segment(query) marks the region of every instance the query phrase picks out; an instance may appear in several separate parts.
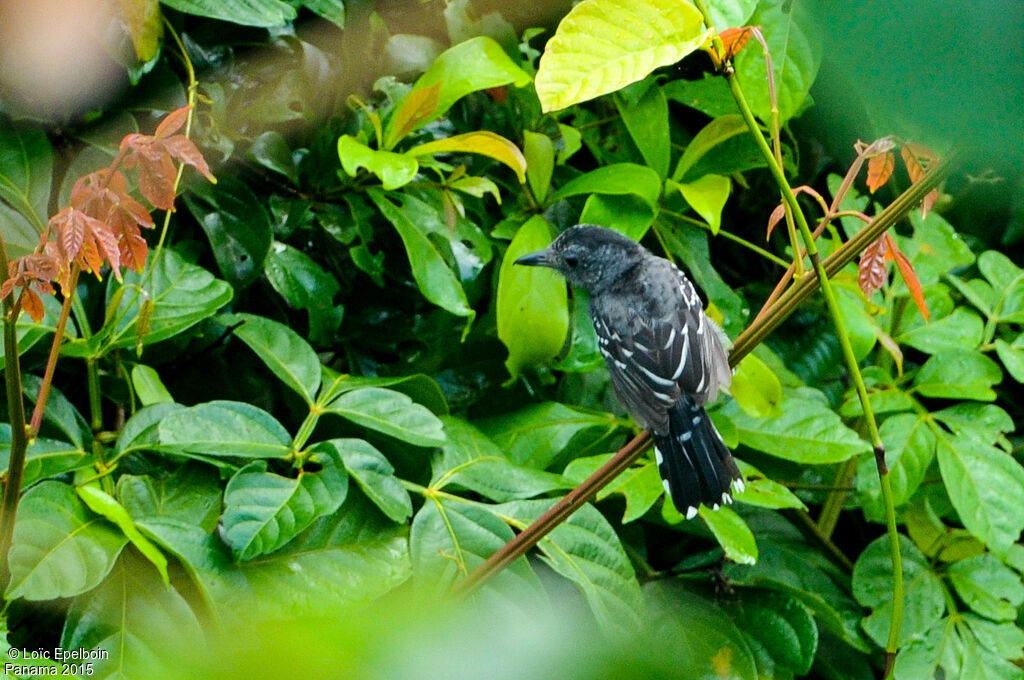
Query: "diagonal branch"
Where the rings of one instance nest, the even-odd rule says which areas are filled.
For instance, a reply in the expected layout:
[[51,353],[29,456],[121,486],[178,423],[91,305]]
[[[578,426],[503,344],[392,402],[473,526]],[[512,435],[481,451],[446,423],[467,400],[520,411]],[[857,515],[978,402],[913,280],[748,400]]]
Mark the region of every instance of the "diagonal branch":
[[[519,557],[524,555],[544,537],[632,464],[650,444],[650,432],[644,431],[627,443],[607,463],[567,494],[539,518],[482,563],[453,588],[456,595],[468,595]],[[865,247],[916,207],[927,193],[938,186],[952,171],[962,158],[962,154],[955,151],[929,169],[924,177],[901,194],[868,225],[821,263],[828,275],[832,276],[855,258]],[[730,365],[734,367],[805,300],[818,289],[818,277],[806,276],[799,280],[785,293],[753,324],[737,337],[730,353]]]

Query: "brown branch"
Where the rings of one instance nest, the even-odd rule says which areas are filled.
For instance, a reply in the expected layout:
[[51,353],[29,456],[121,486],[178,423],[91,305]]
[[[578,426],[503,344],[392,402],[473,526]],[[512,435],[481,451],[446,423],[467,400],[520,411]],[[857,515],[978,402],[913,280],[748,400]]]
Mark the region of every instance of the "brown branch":
[[[561,499],[539,518],[507,543],[454,586],[453,591],[458,596],[468,595],[519,557],[523,555],[634,462],[650,442],[649,432],[644,431],[623,446],[608,462]],[[931,168],[921,180],[910,187],[881,212],[875,219],[823,262],[827,275],[832,276],[855,258],[859,252],[918,205],[927,193],[939,185],[961,160],[961,153],[955,150]],[[817,276],[805,276],[800,279],[736,339],[730,352],[730,365],[734,367],[809,296],[818,288]]]

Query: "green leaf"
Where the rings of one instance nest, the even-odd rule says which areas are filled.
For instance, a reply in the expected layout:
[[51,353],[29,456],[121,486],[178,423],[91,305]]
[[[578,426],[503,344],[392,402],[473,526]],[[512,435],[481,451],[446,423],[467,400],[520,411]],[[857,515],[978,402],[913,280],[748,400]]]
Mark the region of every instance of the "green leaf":
[[[651,208],[652,212],[656,211],[661,190],[661,180],[655,171],[648,167],[629,163],[618,163],[604,166],[575,178],[558,189],[550,198],[552,203],[572,196],[595,193],[617,195],[633,194],[639,197]],[[610,224],[605,226],[615,227]]]
[[731,190],[731,182],[729,178],[719,175],[709,174],[684,184],[676,184],[684,199],[708,224],[712,233],[717,235],[721,225],[721,214]]
[[537,202],[542,204],[549,191],[555,160],[553,143],[547,135],[529,130],[524,130],[524,155],[526,159],[526,174],[530,189]]
[[1011,344],[998,337],[994,342],[996,351],[1007,372],[1018,382],[1024,382],[1024,335],[1021,335]]
[[983,323],[981,319],[975,312],[958,306],[951,314],[940,319],[932,320],[897,336],[896,340],[902,344],[908,345],[927,353],[934,354],[947,350],[975,350],[982,341]]
[[747,463],[737,460],[738,465],[745,480],[744,491],[733,494],[735,500],[748,505],[772,509],[778,509],[793,508],[806,510],[805,504],[791,491],[781,484],[765,477],[758,469]]
[[588,299],[584,290],[578,289],[573,292],[573,303],[571,309],[571,330],[570,344],[565,356],[552,363],[552,368],[561,371],[579,373],[590,373],[606,364],[600,352],[597,337],[588,309]]
[[169,476],[157,478],[147,475],[122,475],[117,481],[117,497],[136,523],[159,518],[168,518],[201,527],[209,533],[215,528],[221,511],[222,501],[222,491],[219,476],[213,468],[199,463],[190,463],[181,466]]
[[437,446],[443,444],[446,439],[441,421],[425,407],[412,401],[408,396],[400,392],[380,387],[363,387],[343,393],[322,408],[322,412],[338,415],[357,424],[418,446]]
[[[654,677],[695,679],[726,678],[730,680],[755,680],[760,679],[750,647],[745,625],[741,629],[718,600],[706,599],[696,594],[679,579],[658,580],[644,584],[644,593],[650,612],[646,618],[645,634],[637,637],[630,645],[637,650],[631,664],[616,677]],[[642,674],[637,670],[653,660],[659,667],[655,672]]]
[[697,179],[702,175],[690,177],[687,174],[699,161],[713,149],[731,138],[748,132],[745,122],[740,114],[731,114],[715,118],[699,131],[689,143],[679,161],[671,179],[678,182],[686,180],[691,181]]
[[[926,472],[935,458],[936,437],[927,425],[927,420],[915,414],[904,413],[889,417],[882,424],[879,430],[885,449],[885,456],[895,506],[899,507],[909,501],[924,479]],[[857,467],[856,484],[862,509],[868,519],[878,522],[884,522],[884,510],[875,458],[872,451],[862,455]]]
[[750,565],[756,563],[758,556],[757,544],[753,535],[743,518],[728,507],[721,507],[717,510],[712,510],[702,505],[699,509],[699,514],[717,541],[723,548],[727,558],[737,563]]
[[20,503],[9,556],[10,579],[5,595],[7,599],[49,600],[78,595],[96,587],[110,571],[127,540],[122,533],[88,511],[71,486],[57,481],[43,481],[25,493]]
[[713,3],[707,7],[712,24],[719,33],[728,28],[745,26],[759,4],[757,0],[730,0],[730,2]]
[[978,352],[963,350],[946,350],[935,354],[924,363],[914,380],[914,388],[924,396],[954,399],[971,399],[981,401],[994,401],[997,395],[990,387],[1002,381],[1002,372],[999,367],[993,360]]
[[213,401],[169,413],[158,424],[159,442],[181,452],[242,458],[285,458],[291,455],[291,438],[286,429],[269,413],[247,403],[228,401]]
[[21,123],[12,123],[4,117],[0,126],[0,199],[7,202],[21,218],[18,225],[4,218],[4,239],[9,258],[27,254],[33,251],[38,244],[39,237],[48,221],[53,165],[53,150],[45,133],[42,129]]
[[618,428],[618,423],[611,414],[590,412],[554,402],[547,402],[529,406],[515,412],[479,421],[475,424],[515,463],[538,469],[547,469],[566,448],[576,457],[611,450],[602,446],[610,435]]
[[576,128],[562,123],[558,123],[558,129],[562,138],[562,144],[556,156],[556,163],[563,166],[582,146],[582,133]]
[[612,195],[595,193],[588,197],[579,218],[580,223],[608,226],[635,240],[640,240],[646,234],[654,219],[656,212],[645,200],[634,194]]
[[131,374],[132,386],[143,407],[158,403],[173,403],[173,398],[163,384],[156,370],[149,366],[142,364],[136,364],[132,369]]
[[934,418],[945,425],[956,434],[966,433],[971,434],[976,438],[988,441],[997,441],[1001,435],[1013,432],[1015,426],[1013,420],[1005,410],[993,404],[983,404],[975,402],[962,402],[933,413]]
[[224,543],[195,525],[168,518],[155,518],[142,523],[143,529],[179,559],[220,620],[227,624],[250,626],[299,618],[337,617],[355,603],[372,602],[408,579],[410,574],[407,529],[396,525],[379,514],[357,489],[350,488],[346,500],[337,512],[321,518],[280,550],[252,561],[240,564],[233,563]]
[[[44,423],[48,423],[56,427],[76,446],[80,448],[85,448],[85,443],[91,440],[91,432],[88,423],[72,402],[57,387],[51,387],[49,399],[44,414]],[[24,373],[22,377],[22,386],[24,395],[34,403],[37,401],[43,380],[34,374]]]
[[[469,502],[458,498],[438,495],[429,497],[413,519],[409,539],[415,582],[422,588],[437,594],[448,594],[452,585],[462,578],[514,537],[513,533],[505,521],[496,514],[494,507]],[[527,593],[535,595],[541,590],[540,582],[525,558],[520,557],[489,580],[486,587],[510,597],[522,596]]]
[[999,322],[1024,323],[1024,270],[1018,267],[1005,255],[996,251],[987,251],[978,256],[978,268],[996,291],[996,301],[993,307],[993,318]]
[[224,325],[234,327],[233,334],[246,343],[278,378],[312,405],[314,397],[320,385],[321,371],[319,359],[310,345],[294,331],[284,324],[262,317],[250,314],[236,314],[223,318]]
[[342,135],[338,141],[338,154],[345,172],[354,178],[360,168],[365,168],[380,179],[385,190],[392,190],[408,184],[415,176],[419,168],[419,162],[412,156],[379,149],[372,149],[350,135]]
[[[124,272],[124,285],[118,284],[112,276],[107,291],[107,319],[116,319],[116,323],[108,321],[100,331],[90,339],[65,343],[61,353],[68,356],[98,357],[113,349],[126,348],[150,344],[175,336],[210,316],[233,298],[232,286],[215,278],[204,269],[188,262],[173,250],[165,248],[160,260],[154,264],[151,258],[147,267],[151,267],[149,283],[144,293],[140,287],[143,276],[133,271]],[[140,316],[148,302],[153,304],[152,310],[140,329]]]
[[442,53],[419,79],[388,122],[385,132],[386,147],[390,148],[402,135],[396,134],[408,125],[395,126],[397,122],[410,117],[402,111],[409,104],[420,108],[413,93],[439,84],[437,100],[433,110],[413,117],[415,124],[409,128],[410,132],[440,117],[459,99],[471,92],[511,84],[521,88],[530,82],[530,77],[510,59],[498,43],[486,36],[479,36],[455,45]]
[[294,184],[299,184],[298,171],[292,156],[292,152],[286,140],[278,131],[268,130],[254,139],[246,154],[246,158],[272,171],[285,176]]
[[[126,553],[99,587],[83,597],[76,598],[68,611],[60,644],[66,650],[93,650],[100,652],[94,660],[89,661],[91,670],[80,677],[117,678],[202,677],[203,673],[197,666],[197,660],[206,647],[202,625],[185,598],[174,588],[160,581],[150,566],[131,553]],[[80,668],[86,664],[78,662]]]
[[527,165],[526,160],[519,148],[509,140],[492,132],[483,130],[453,136],[418,145],[405,152],[410,156],[432,155],[448,153],[472,153],[482,155],[493,159],[512,169],[521,183],[525,182]]
[[1018,511],[1024,504],[1024,468],[1009,454],[966,433],[951,437],[941,436],[938,440],[938,456],[939,468],[951,501],[966,529],[997,553],[1005,553],[1018,538],[1024,528],[1024,514]]
[[1019,606],[1024,602],[1024,588],[1019,575],[1004,565],[992,554],[986,553],[952,564],[947,572],[951,583],[963,601],[975,612],[990,619],[1011,621],[1016,618]]
[[114,454],[119,458],[133,451],[159,449],[159,436],[158,427],[161,421],[168,415],[177,411],[183,411],[187,407],[171,402],[163,402],[140,408],[123,426],[114,447]]
[[323,467],[315,472],[300,471],[297,478],[286,477],[267,471],[266,461],[256,461],[239,470],[228,482],[224,495],[224,512],[221,519],[223,539],[231,548],[236,559],[242,561],[273,552],[290,541],[318,518],[334,512],[343,502],[348,490],[348,478],[339,468],[339,462],[326,452],[313,454],[309,459]]
[[669,129],[669,114],[667,102],[661,88],[655,83],[649,82],[638,83],[635,87],[644,88],[639,98],[629,98],[625,92],[619,92],[615,98],[616,107],[631,138],[641,154],[647,166],[656,171],[662,180],[668,176],[671,148]]
[[880,330],[876,321],[866,308],[870,303],[866,301],[861,290],[850,282],[850,287],[844,286],[837,286],[836,296],[839,308],[845,321],[847,333],[856,359],[860,361],[866,358],[875,345]]
[[398,232],[402,240],[409,258],[413,275],[421,292],[429,301],[458,316],[468,317],[469,322],[464,333],[468,332],[469,326],[475,316],[475,311],[470,307],[461,284],[434,243],[417,226],[405,213],[403,207],[397,206],[383,193],[372,188],[368,193],[373,201]]
[[[909,238],[895,237],[902,251],[909,257],[921,282],[925,286],[939,280],[940,276],[954,269],[974,263],[975,257],[973,253],[953,227],[935,211],[929,211],[926,217],[922,218],[919,211],[910,211],[909,218],[913,228],[913,236]],[[893,289],[900,294],[907,295],[906,285],[902,281]]]
[[[70,443],[36,436],[30,441],[26,454],[25,465],[23,469],[22,488],[27,488],[44,479],[90,466],[93,462],[92,455]],[[10,424],[0,422],[0,471],[6,474],[9,464],[11,437]]]
[[748,414],[755,417],[763,417],[780,413],[779,405],[782,400],[782,387],[778,378],[764,362],[751,353],[743,359],[737,367],[730,388],[730,392],[741,408]]
[[[806,3],[767,0],[759,3],[757,9],[748,21],[749,25],[760,26],[773,61],[780,121],[784,123],[799,113],[804,106],[810,89],[816,78],[821,60],[821,42]],[[771,109],[764,56],[761,49],[755,45],[741,51],[735,60],[736,71],[752,110],[763,121],[771,121]]]
[[416,402],[425,406],[436,415],[447,415],[449,411],[448,404],[444,394],[437,382],[429,376],[422,374],[386,377],[365,377],[337,373],[322,365],[324,376],[318,402],[322,403],[330,401],[341,393],[364,387],[387,387],[407,395]]
[[667,99],[677,102],[701,112],[713,119],[737,112],[737,106],[726,79],[719,76],[705,73],[703,77],[697,80],[672,80],[661,87]]
[[734,421],[739,431],[741,444],[790,461],[813,464],[824,464],[842,461],[869,450],[869,445],[854,432],[845,426],[839,416],[819,401],[799,397],[789,396],[781,403],[781,415],[767,418],[755,418],[746,414],[733,402],[727,403],[722,412]]
[[217,19],[236,24],[260,27],[277,27],[295,19],[297,15],[295,8],[280,0],[167,0],[163,3],[184,13]]
[[301,251],[286,244],[275,241],[264,262],[264,273],[271,285],[292,308],[308,310],[309,317],[310,341],[319,344],[330,344],[333,340],[343,318],[343,307],[333,305],[334,296],[340,291],[338,280],[313,259]]
[[412,514],[411,500],[408,492],[394,474],[394,469],[388,460],[374,447],[362,439],[333,439],[318,443],[312,450],[328,449],[341,461],[346,471],[357,483],[369,499],[392,521],[401,523],[406,521]]
[[[664,492],[657,465],[648,459],[644,459],[640,464],[629,467],[597,493],[597,500],[602,500],[614,493],[621,493],[625,499],[626,507],[622,520],[623,524],[639,519],[654,505]],[[562,475],[565,480],[574,486],[579,484],[588,478],[611,459],[614,454],[603,454],[595,456],[575,459],[567,465]]]
[[170,585],[166,558],[155,545],[139,532],[127,511],[116,499],[105,492],[95,482],[76,487],[76,491],[80,499],[94,512],[106,518],[119,527],[128,539],[148,561],[156,567],[165,585]]
[[[610,631],[633,631],[638,627],[643,615],[644,605],[633,569],[616,533],[598,510],[589,504],[583,506],[538,542],[545,563],[555,571],[571,581],[580,589],[601,626]],[[520,500],[496,506],[494,511],[521,528],[533,522],[554,503],[549,500]]]
[[[871,542],[856,560],[852,577],[852,590],[854,595],[863,606],[870,608],[872,612],[863,622],[864,629],[878,645],[884,646],[888,638],[893,600],[892,595],[892,576],[893,572],[888,536],[882,536]],[[924,555],[905,537],[899,536],[904,580],[903,616],[899,643],[901,647],[925,632],[941,617],[945,609],[941,581],[931,569]]]
[[457,485],[478,493],[492,500],[500,502],[532,497],[542,493],[566,487],[557,475],[517,465],[509,460],[501,449],[470,423],[455,417],[446,417],[443,422],[448,439],[440,453],[433,458],[430,488],[441,490],[450,485]]
[[573,8],[561,21],[555,34],[548,42],[539,65],[535,85],[543,111],[550,112],[614,91],[645,77],[656,68],[674,63],[703,46],[709,39],[710,32],[702,30],[703,20],[698,10],[684,0],[646,0],[630,3],[619,0],[585,0]]
[[823,628],[842,639],[849,645],[866,653],[870,650],[859,633],[863,609],[850,597],[848,576],[837,574],[833,563],[822,554],[819,547],[808,544],[799,530],[777,513],[755,512],[747,514],[747,523],[757,536],[772,536],[772,541],[764,541],[760,547],[757,563],[751,566],[726,563],[723,567],[723,574],[733,585],[766,587],[793,595],[814,612],[816,620]]
[[744,630],[764,647],[778,665],[799,675],[808,674],[818,646],[818,629],[810,610],[799,600],[779,592],[763,590],[744,594],[742,609]]
[[321,17],[331,22],[339,28],[344,29],[346,16],[343,0],[301,0],[301,4]]
[[549,268],[516,266],[514,262],[520,256],[546,248],[552,238],[552,228],[542,216],[537,215],[531,218],[520,227],[505,253],[498,277],[496,313],[498,336],[507,347],[509,354],[505,364],[512,379],[517,378],[524,367],[542,364],[554,358],[563,349],[568,331],[568,305],[567,288],[563,278]]
[[239,289],[247,287],[259,277],[273,237],[270,219],[261,202],[246,183],[229,175],[224,175],[217,184],[203,183],[196,184],[185,196],[186,205],[207,234],[220,272],[232,285]]

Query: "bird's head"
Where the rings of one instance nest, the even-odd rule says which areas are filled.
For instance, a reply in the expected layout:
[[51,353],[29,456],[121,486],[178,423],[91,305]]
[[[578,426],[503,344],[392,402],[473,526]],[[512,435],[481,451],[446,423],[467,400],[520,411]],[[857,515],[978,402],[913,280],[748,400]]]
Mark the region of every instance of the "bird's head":
[[593,294],[604,289],[638,264],[644,257],[644,249],[636,242],[614,230],[592,225],[576,225],[563,232],[544,250],[524,255],[514,262],[519,265],[548,267],[557,271],[565,277],[570,284],[583,288]]

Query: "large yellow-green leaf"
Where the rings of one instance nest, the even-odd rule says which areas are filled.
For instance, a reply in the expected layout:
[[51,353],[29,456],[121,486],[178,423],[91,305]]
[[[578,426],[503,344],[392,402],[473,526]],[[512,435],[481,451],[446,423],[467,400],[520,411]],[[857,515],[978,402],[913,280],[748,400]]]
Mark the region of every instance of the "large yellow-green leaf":
[[617,90],[646,76],[658,67],[675,63],[707,42],[710,32],[703,29],[701,15],[695,7],[684,0],[583,0],[563,19],[541,58],[535,85],[544,111],[553,111]]
[[[453,46],[441,54],[430,67],[416,82],[408,95],[402,100],[393,116],[388,121],[384,135],[384,147],[390,149],[407,133],[419,128],[442,115],[460,98],[474,91],[511,84],[521,88],[529,83],[529,76],[511,60],[498,43],[486,36],[479,36]],[[431,92],[423,92],[436,87],[436,96]]]
[[518,147],[506,138],[489,131],[476,131],[436,140],[414,147],[406,153],[410,156],[430,155],[444,153],[472,153],[486,156],[498,161],[512,169],[521,183],[526,181],[526,160]]
[[568,329],[568,302],[565,282],[558,274],[546,268],[518,266],[513,263],[517,258],[528,253],[544,249],[552,239],[551,227],[543,217],[535,216],[521,226],[506,252],[499,274],[497,297],[497,327],[499,336],[510,352],[505,364],[512,378],[516,378],[524,367],[543,363],[555,357],[564,345]]

